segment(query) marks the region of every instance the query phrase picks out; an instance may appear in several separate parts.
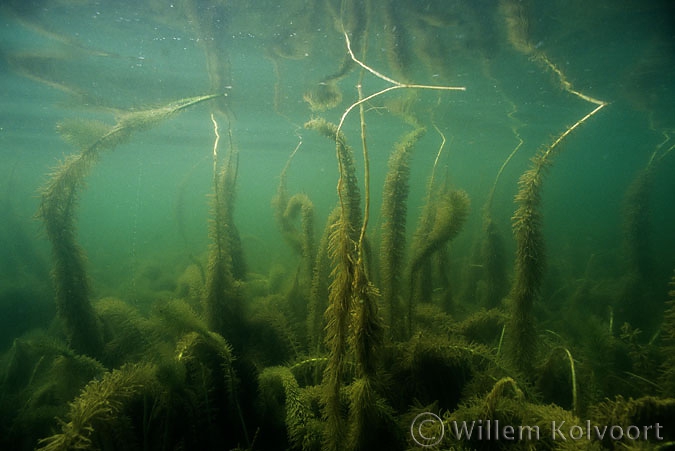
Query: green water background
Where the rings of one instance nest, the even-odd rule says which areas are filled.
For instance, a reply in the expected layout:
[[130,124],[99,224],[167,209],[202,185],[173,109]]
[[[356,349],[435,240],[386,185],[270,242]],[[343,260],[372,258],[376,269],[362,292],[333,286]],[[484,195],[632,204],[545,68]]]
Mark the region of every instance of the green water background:
[[[357,70],[341,81],[344,103],[327,113],[311,113],[302,93],[338,68],[345,51],[344,40],[328,18],[315,22],[302,20],[303,2],[266,2],[233,3],[232,16],[214,35],[197,33],[170,2],[23,2],[4,6],[0,17],[0,199],[3,210],[0,228],[0,347],[6,348],[14,337],[34,327],[47,327],[53,316],[49,247],[36,215],[40,189],[59,160],[76,150],[57,135],[56,124],[68,118],[99,119],[113,125],[115,117],[103,106],[125,109],[159,105],[179,98],[210,93],[202,39],[219,39],[227,49],[232,85],[227,90],[233,142],[240,155],[235,216],[251,273],[267,274],[281,265],[292,279],[296,259],[278,232],[270,205],[283,165],[301,138],[302,145],[289,170],[289,191],[308,193],[317,208],[317,234],[336,201],[337,166],[333,144],[300,126],[317,114],[337,123],[344,109],[356,99]],[[577,90],[611,103],[567,139],[544,182],[543,211],[550,280],[542,296],[549,299],[579,278],[617,278],[626,271],[622,245],[622,203],[627,187],[665,137],[675,133],[675,58],[672,2],[541,2],[533,2],[532,38],[566,74]],[[525,143],[503,173],[495,194],[493,216],[506,239],[509,257],[516,250],[509,231],[518,177],[528,166],[530,157],[594,107],[560,89],[556,77],[529,58],[512,50],[504,35],[496,2],[399,2],[397,9],[438,8],[453,17],[438,38],[449,40],[441,66],[430,67],[414,60],[415,83],[466,86],[466,92],[418,92],[417,103],[448,139],[440,164],[453,186],[467,191],[472,201],[471,217],[452,249],[453,280],[460,284],[466,267],[473,264],[472,247],[480,237],[482,209],[499,167],[518,141],[512,129],[515,125]],[[208,106],[202,105],[176,116],[105,154],[90,173],[78,208],[78,239],[86,253],[95,297],[116,296],[138,305],[172,296],[178,277],[193,260],[205,261],[208,244],[209,196],[212,190],[214,133]],[[647,306],[660,318],[669,277],[675,265],[674,227],[675,151],[658,165],[649,199],[651,256],[654,282],[662,285],[664,297]],[[369,234],[377,239],[382,185],[393,145],[410,127],[380,108],[366,112],[373,201]],[[420,117],[429,130],[413,153],[408,229],[412,233],[422,205],[426,184],[441,140],[427,116]],[[389,74],[384,46],[386,32],[375,19],[368,30],[367,64]],[[268,52],[282,39],[307,52],[296,59],[278,59],[278,74]],[[353,110],[343,128],[359,156],[358,112]],[[362,82],[367,95],[388,84],[367,74]],[[374,100],[369,107],[382,107],[389,100],[404,96],[401,90]],[[17,69],[16,59],[29,55],[28,73]],[[281,109],[275,112],[275,89],[280,89]],[[214,12],[205,4],[196,10],[205,17]],[[74,96],[63,87],[73,88],[92,97]],[[222,138],[219,151],[223,156],[229,143]],[[362,160],[357,158],[361,183]],[[220,122],[223,137],[228,124]]]

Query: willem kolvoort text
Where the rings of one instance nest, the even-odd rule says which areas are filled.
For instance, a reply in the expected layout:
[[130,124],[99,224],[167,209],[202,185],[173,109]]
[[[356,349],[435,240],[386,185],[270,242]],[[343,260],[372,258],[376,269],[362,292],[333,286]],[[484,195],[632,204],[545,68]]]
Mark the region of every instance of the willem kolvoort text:
[[[551,431],[544,431],[554,440],[602,440],[606,439],[619,441],[623,439],[636,440],[663,440],[662,432],[663,426],[658,423],[651,425],[632,425],[628,426],[610,425],[592,425],[589,419],[583,425],[577,424],[569,424],[564,421],[551,421]],[[456,439],[461,440],[538,440],[542,438],[539,425],[530,426],[526,425],[515,426],[511,425],[500,425],[498,420],[477,420],[475,421],[450,422],[450,430]]]

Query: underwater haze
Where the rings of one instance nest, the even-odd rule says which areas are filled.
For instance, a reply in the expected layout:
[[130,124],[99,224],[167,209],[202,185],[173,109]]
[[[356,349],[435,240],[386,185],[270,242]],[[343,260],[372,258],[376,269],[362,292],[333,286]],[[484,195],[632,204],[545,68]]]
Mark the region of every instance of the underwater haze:
[[[0,8],[0,449],[85,450],[334,450],[671,449],[675,442],[675,5],[669,0],[252,0],[5,0]],[[508,427],[537,433],[508,440]]]

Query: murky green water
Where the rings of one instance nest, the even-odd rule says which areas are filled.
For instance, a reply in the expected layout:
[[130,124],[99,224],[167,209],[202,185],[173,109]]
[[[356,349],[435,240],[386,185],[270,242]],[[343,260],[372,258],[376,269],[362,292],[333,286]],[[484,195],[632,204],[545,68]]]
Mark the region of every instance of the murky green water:
[[[675,191],[675,10],[669,1],[302,1],[58,1],[5,1],[0,8],[0,342],[0,446],[4,449],[73,449],[78,436],[85,449],[334,449],[419,448],[408,428],[417,412],[432,411],[451,422],[499,418],[516,426],[563,419],[629,426],[637,421],[666,424],[666,440],[674,440],[675,322],[669,285],[675,264],[673,195]],[[354,161],[354,172],[336,157],[335,132],[327,138],[303,125],[316,118],[339,124]],[[442,449],[525,449],[528,440],[511,443],[443,437]],[[141,127],[150,110],[206,94],[223,94]],[[404,159],[406,168],[390,169],[390,158],[410,131],[426,128]],[[582,449],[611,449],[616,440],[577,440]],[[105,414],[77,413],[86,403],[113,405]],[[461,191],[471,203],[467,215],[449,199]],[[611,417],[607,399],[634,413]],[[55,416],[74,425],[81,414],[81,431],[62,430]],[[95,395],[96,379],[120,396]],[[331,211],[342,205],[338,226],[326,225]],[[660,441],[622,440],[634,450]],[[481,411],[491,392],[503,404]],[[350,205],[367,215],[367,224],[348,213]],[[362,384],[373,384],[371,397],[357,397]],[[638,399],[630,407],[616,396]],[[36,442],[57,432],[51,442]]]

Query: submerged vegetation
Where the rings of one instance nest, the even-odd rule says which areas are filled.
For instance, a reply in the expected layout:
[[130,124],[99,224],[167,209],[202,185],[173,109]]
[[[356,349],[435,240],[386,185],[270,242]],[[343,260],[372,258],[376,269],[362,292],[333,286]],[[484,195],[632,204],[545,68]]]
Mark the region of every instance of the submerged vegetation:
[[[560,258],[545,250],[548,239],[546,216],[559,210],[546,197],[547,173],[555,174],[558,160],[577,149],[591,131],[603,135],[598,119],[611,110],[611,91],[585,92],[592,81],[582,79],[571,64],[562,65],[534,19],[539,10],[529,2],[501,0],[490,6],[479,2],[386,2],[381,9],[368,1],[289,2],[267,6],[260,18],[240,3],[184,1],[168,8],[153,0],[142,7],[149,18],[193,34],[203,59],[202,97],[162,91],[160,98],[177,98],[160,107],[142,109],[128,97],[106,106],[105,97],[59,66],[77,57],[118,58],[55,33],[16,3],[5,12],[22,26],[58,43],[68,56],[9,53],[3,56],[16,73],[86,103],[87,108],[116,111],[115,125],[89,120],[63,119],[56,129],[73,150],[49,175],[39,192],[38,216],[51,250],[54,310],[52,323],[13,337],[0,362],[0,449],[79,450],[171,450],[194,449],[260,450],[481,449],[670,449],[675,441],[675,276],[655,264],[649,208],[658,172],[672,162],[672,117],[645,92],[646,129],[664,137],[624,190],[622,264],[600,271],[592,256],[581,273],[566,273]],[[123,290],[102,295],[77,233],[78,203],[96,163],[116,149],[166,138],[151,134],[141,142],[142,130],[179,123],[189,106],[212,133],[209,200],[207,247],[190,251],[174,281],[141,297]],[[233,85],[235,53],[224,43],[245,28],[261,37],[276,80],[270,104],[300,141],[278,170],[268,205],[258,206],[256,221],[274,222],[278,231],[269,240],[285,245],[281,257],[269,250],[262,265],[248,257],[251,232],[239,226],[237,202],[251,210],[240,165],[251,153],[238,139],[237,110],[245,103]],[[468,176],[494,182],[481,211],[482,192],[467,183],[454,157],[463,149],[445,134],[460,134],[451,121],[480,96],[456,76],[462,64],[484,77],[507,106],[500,110],[509,132],[498,172]],[[518,117],[522,93],[507,89],[498,54],[523,66],[523,75],[544,83],[553,98],[576,105],[548,134],[527,134]],[[538,432],[513,441],[457,433],[457,425],[479,422]],[[47,272],[7,207],[12,235],[34,278]],[[287,93],[284,78],[316,53],[335,64],[325,71],[318,59],[300,92]],[[319,201],[314,188],[296,189],[298,166],[319,174],[331,191],[329,206]],[[623,431],[583,440],[563,440],[587,423]],[[334,151],[337,174],[311,163],[311,152]],[[2,282],[0,304],[20,288]],[[515,200],[497,206],[500,193]],[[160,280],[163,266],[147,272]],[[257,133],[271,133],[259,119]],[[503,232],[510,217],[513,238]],[[629,103],[642,97],[631,91]]]

